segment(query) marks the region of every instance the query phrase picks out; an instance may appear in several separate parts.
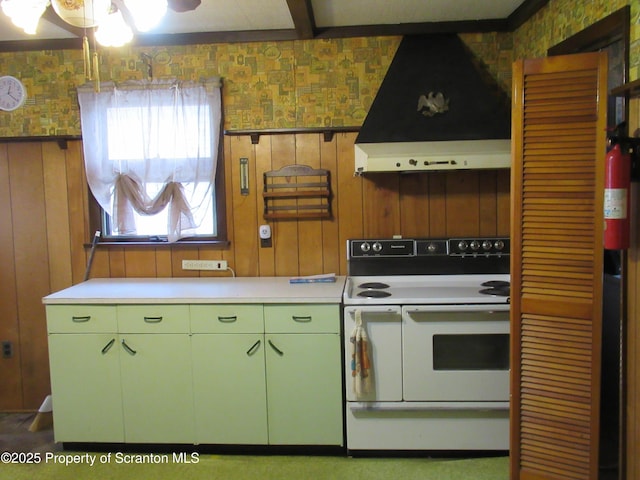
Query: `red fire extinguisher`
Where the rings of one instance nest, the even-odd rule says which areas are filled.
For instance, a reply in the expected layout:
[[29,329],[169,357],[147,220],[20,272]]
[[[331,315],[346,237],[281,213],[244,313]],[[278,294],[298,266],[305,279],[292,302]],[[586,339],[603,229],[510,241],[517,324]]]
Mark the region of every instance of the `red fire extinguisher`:
[[630,154],[622,149],[620,143],[616,143],[609,151],[606,156],[605,163],[604,218],[604,248],[611,250],[628,249],[630,242],[630,221],[629,217],[630,203],[630,193],[631,159]]

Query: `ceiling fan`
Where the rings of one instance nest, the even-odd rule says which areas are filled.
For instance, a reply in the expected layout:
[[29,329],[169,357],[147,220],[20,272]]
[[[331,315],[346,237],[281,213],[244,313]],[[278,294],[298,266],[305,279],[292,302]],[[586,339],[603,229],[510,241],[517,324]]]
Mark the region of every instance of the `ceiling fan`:
[[[134,29],[138,32],[146,32],[161,20],[168,8],[176,12],[194,11],[200,4],[202,0],[33,0],[0,0],[2,11],[27,33],[34,34],[40,17],[78,37],[86,37],[88,28],[94,29],[99,42],[106,46],[120,46],[132,39]],[[108,38],[108,43],[101,42],[99,37]]]

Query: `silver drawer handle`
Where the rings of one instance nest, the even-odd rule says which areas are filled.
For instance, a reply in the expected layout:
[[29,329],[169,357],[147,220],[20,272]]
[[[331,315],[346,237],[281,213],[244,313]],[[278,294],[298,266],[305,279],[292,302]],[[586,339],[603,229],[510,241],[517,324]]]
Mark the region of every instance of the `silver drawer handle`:
[[223,323],[232,323],[236,321],[237,321],[237,316],[218,316],[218,321],[222,322]]
[[147,323],[160,323],[163,319],[163,317],[162,316],[156,317],[149,317],[145,316],[143,320]]
[[294,316],[296,315],[292,316],[293,321],[307,323],[312,321],[312,316]]
[[81,323],[88,322],[91,318],[91,316],[72,316],[72,321],[76,323]]

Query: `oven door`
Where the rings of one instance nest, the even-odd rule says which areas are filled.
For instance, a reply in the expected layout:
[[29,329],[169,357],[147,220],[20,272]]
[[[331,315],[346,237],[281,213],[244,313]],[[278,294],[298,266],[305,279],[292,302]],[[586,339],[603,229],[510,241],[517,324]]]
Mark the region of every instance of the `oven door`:
[[[402,356],[401,352],[402,344],[402,319],[400,306],[346,306],[344,310],[345,364],[345,376],[346,400],[352,402],[362,402],[379,401],[387,402],[402,401]],[[356,325],[355,314],[359,309],[363,326],[369,339],[370,377],[370,389],[368,394],[356,395],[351,374],[351,346],[350,337]]]
[[430,305],[404,306],[402,310],[403,324],[403,378],[404,400],[409,401],[437,401],[441,402],[476,401],[509,401],[509,304],[499,305],[452,305],[434,306]]

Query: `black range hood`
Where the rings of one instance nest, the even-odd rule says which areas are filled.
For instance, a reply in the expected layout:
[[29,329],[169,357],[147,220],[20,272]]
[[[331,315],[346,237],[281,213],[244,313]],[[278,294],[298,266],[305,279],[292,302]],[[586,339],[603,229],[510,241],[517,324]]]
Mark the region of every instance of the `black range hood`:
[[510,99],[483,68],[456,34],[435,34],[408,36],[403,38],[357,137],[355,148],[355,174],[385,171],[413,171],[484,168],[509,168],[511,161],[510,143],[511,113]]

